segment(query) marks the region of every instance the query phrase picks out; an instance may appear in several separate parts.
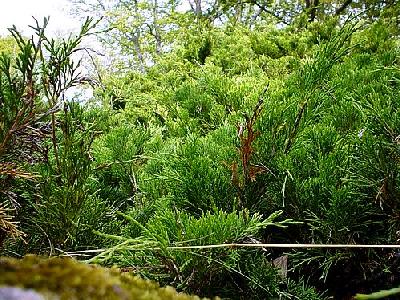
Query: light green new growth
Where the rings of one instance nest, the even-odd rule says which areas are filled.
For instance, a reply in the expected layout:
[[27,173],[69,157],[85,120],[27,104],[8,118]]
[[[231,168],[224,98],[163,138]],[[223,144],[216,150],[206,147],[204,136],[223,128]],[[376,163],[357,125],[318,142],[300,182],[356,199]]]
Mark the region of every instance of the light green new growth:
[[357,294],[355,297],[356,300],[369,300],[382,299],[387,297],[396,295],[400,294],[400,287],[396,288],[394,288],[389,290],[385,290],[377,292],[370,294]]

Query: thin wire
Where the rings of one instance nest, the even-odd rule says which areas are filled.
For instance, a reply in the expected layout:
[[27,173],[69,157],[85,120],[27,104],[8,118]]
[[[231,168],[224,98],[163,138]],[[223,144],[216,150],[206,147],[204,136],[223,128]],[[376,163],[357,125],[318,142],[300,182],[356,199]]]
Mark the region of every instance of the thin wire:
[[[379,245],[375,244],[249,244],[232,243],[228,244],[201,245],[197,246],[170,246],[162,249],[167,250],[177,250],[200,249],[229,248],[294,248],[292,249],[299,248],[305,249],[318,248],[323,248],[327,249],[336,248],[348,249],[353,248],[360,249],[364,248],[369,249],[375,248],[376,249],[400,249],[400,245],[388,244]],[[98,253],[106,251],[106,249],[95,249],[91,250],[87,250],[72,252],[66,252],[66,254],[72,255],[80,253]],[[157,247],[143,248],[129,249],[129,245],[125,250],[160,250],[163,248]]]
[[400,244],[398,245],[382,245],[360,244],[243,244],[234,243],[230,244],[218,244],[214,245],[192,246],[175,246],[167,247],[168,250],[193,249],[201,249],[222,248],[226,247],[233,248],[245,247],[260,248],[386,248],[393,249],[400,248]]

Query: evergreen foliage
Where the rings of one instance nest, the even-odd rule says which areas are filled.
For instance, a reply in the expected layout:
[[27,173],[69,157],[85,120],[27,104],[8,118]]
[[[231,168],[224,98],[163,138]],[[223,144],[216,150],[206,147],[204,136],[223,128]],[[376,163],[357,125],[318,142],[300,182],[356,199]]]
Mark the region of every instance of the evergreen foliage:
[[[340,299],[358,294],[358,300],[395,294],[400,283],[398,272],[400,261],[396,250],[336,249],[297,249],[224,247],[225,244],[251,243],[346,244],[397,244],[399,240],[400,78],[399,5],[390,1],[307,2],[296,6],[293,0],[273,5],[264,1],[219,1],[214,5],[195,0],[190,11],[180,11],[178,1],[115,1],[114,5],[98,7],[103,2],[77,1],[106,11],[105,20],[98,22],[87,19],[78,35],[59,41],[46,38],[45,26],[35,25],[37,38],[27,39],[12,28],[18,51],[1,54],[0,64],[0,252],[7,255],[24,255],[28,253],[75,256],[80,259],[122,269],[190,293],[236,299],[324,299],[331,296]],[[106,30],[101,37],[103,42],[112,41],[120,58],[109,68],[100,69],[93,99],[86,103],[63,97],[70,87],[95,81],[79,76],[79,64],[72,58],[82,40],[91,33],[95,25]]]

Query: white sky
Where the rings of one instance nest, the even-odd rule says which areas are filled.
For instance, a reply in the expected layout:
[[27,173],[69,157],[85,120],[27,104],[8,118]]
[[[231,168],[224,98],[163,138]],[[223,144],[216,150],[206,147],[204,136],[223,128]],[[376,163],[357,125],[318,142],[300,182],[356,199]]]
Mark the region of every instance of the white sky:
[[[70,2],[67,0],[0,0],[0,36],[10,35],[7,29],[13,25],[26,36],[30,36],[33,32],[29,25],[36,25],[32,15],[39,21],[39,24],[43,24],[43,18],[50,16],[49,24],[46,31],[48,36],[55,37],[65,37],[71,33],[77,31],[80,27],[82,21],[80,21],[71,16]],[[67,93],[67,98],[71,98],[75,94],[80,94],[79,101],[84,101],[88,99],[92,96],[92,89],[85,90],[78,88],[72,88]],[[85,70],[83,67],[83,74]]]
[[73,30],[79,27],[79,21],[76,20],[70,15],[69,4],[68,0],[0,0],[0,35],[8,35],[8,28],[14,25],[25,34],[30,34],[28,25],[33,25],[34,23],[32,16],[38,19],[39,23],[42,23],[43,17],[50,16],[50,19],[48,27],[48,31],[51,35],[60,36],[70,33]]

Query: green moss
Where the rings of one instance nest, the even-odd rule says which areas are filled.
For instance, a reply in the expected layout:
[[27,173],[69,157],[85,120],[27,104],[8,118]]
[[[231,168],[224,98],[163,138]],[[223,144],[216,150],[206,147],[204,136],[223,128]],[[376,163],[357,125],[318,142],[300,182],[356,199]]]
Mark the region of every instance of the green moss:
[[140,300],[174,299],[178,300],[201,299],[196,296],[191,296],[177,292],[171,287],[160,288],[158,284],[135,277],[126,273],[122,273],[117,269],[108,269],[96,266],[84,264],[68,258],[53,258],[45,259],[34,256],[27,256],[20,260],[12,258],[0,258],[0,287],[4,286],[8,286],[32,289],[40,293],[47,299],[70,299],[142,299]]

